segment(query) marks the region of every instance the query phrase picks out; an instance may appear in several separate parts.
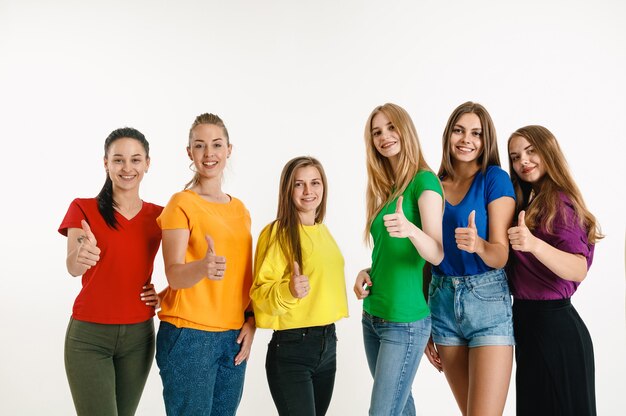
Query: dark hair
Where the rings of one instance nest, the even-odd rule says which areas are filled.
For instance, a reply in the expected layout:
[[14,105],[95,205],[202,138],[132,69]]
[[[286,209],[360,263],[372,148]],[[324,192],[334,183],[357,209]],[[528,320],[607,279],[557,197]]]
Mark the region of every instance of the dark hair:
[[[117,229],[118,222],[114,214],[114,209],[117,205],[113,198],[113,187],[112,182],[107,172],[106,180],[100,192],[96,198],[98,205],[98,209],[108,226],[114,229]],[[149,158],[149,144],[144,135],[136,129],[128,127],[113,130],[106,139],[104,145],[105,158],[107,157],[108,151],[112,143],[119,139],[126,138],[134,139],[140,142],[144,147],[146,154],[146,158]]]

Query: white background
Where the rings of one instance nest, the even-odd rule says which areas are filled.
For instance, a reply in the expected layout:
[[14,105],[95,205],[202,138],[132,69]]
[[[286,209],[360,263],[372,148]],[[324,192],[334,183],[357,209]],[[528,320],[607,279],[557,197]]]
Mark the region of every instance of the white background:
[[[69,277],[65,268],[66,239],[55,232],[73,197],[95,197],[105,179],[102,163],[104,137],[115,128],[128,125],[140,129],[151,142],[152,165],[140,192],[144,200],[163,204],[191,177],[185,152],[188,129],[197,114],[214,111],[225,119],[234,147],[223,188],[244,201],[252,214],[254,237],[275,215],[279,173],[286,160],[298,155],[313,154],[325,165],[329,181],[328,225],[344,253],[351,318],[340,321],[337,381],[329,415],[365,415],[371,386],[361,340],[360,305],[350,290],[358,270],[369,265],[369,252],[362,242],[366,177],[363,135],[365,120],[375,106],[390,101],[405,107],[415,122],[427,161],[435,171],[440,162],[442,130],[451,111],[465,100],[479,101],[490,111],[498,130],[501,155],[506,166],[506,139],[516,128],[529,124],[544,124],[556,134],[591,210],[597,216],[607,236],[597,246],[594,264],[573,301],[591,331],[595,347],[598,414],[621,415],[625,388],[624,253],[624,137],[626,53],[626,4],[618,0],[575,1],[314,1],[69,1],[0,0],[0,104],[1,164],[0,315],[3,321],[0,344],[0,413],[6,415],[73,414],[73,407],[63,368],[64,333],[81,279]],[[257,331],[239,415],[275,415],[263,368],[269,330]],[[419,415],[458,415],[458,410],[444,378],[423,359],[413,386]],[[137,414],[164,415],[160,378],[154,365]],[[165,283],[160,254],[153,279],[160,289]],[[515,395],[512,381],[505,414],[514,415]]]

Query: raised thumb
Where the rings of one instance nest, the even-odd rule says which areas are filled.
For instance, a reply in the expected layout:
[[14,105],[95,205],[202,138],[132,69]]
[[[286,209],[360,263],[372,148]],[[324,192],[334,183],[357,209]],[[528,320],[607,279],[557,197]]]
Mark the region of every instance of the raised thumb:
[[526,226],[525,221],[525,212],[523,209],[518,215],[518,226],[520,227],[524,227]]
[[205,235],[205,238],[207,242],[208,246],[207,250],[207,254],[215,254],[215,252],[214,243],[212,239],[209,235]]
[[395,212],[403,214],[403,206],[402,208],[403,200],[403,196],[399,196],[397,200],[396,208]]
[[471,228],[476,228],[475,219],[475,210],[472,210],[469,215],[468,218],[468,227]]
[[299,276],[301,275],[300,268],[298,262],[294,261],[293,270],[294,277],[295,276]]

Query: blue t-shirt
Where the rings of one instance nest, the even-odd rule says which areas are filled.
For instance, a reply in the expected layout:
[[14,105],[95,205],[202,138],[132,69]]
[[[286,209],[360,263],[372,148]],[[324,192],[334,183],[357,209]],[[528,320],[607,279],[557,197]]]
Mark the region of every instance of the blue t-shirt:
[[479,171],[475,176],[471,185],[465,196],[457,205],[453,205],[446,201],[443,219],[443,238],[444,258],[440,265],[433,268],[434,272],[441,275],[454,276],[468,276],[483,273],[493,269],[485,264],[481,258],[475,253],[468,253],[457,248],[455,237],[455,228],[468,226],[468,217],[472,210],[475,210],[475,222],[479,236],[485,240],[489,239],[488,222],[488,203],[502,197],[510,197],[515,199],[515,193],[510,179],[507,173],[498,166],[489,166],[484,174]]

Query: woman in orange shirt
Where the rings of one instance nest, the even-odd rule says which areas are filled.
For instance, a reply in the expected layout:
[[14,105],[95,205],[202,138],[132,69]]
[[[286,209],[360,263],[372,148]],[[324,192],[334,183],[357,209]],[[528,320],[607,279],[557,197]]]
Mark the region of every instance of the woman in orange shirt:
[[157,221],[162,229],[165,271],[169,286],[164,293],[159,317],[161,321],[157,337],[157,361],[164,386],[163,395],[168,416],[193,414],[234,415],[241,399],[246,365],[255,331],[255,321],[251,311],[249,293],[252,280],[252,243],[249,212],[241,201],[223,192],[221,186],[224,167],[232,151],[227,130],[222,120],[214,114],[202,114],[196,118],[190,130],[187,151],[196,174],[182,192],[174,194]]

